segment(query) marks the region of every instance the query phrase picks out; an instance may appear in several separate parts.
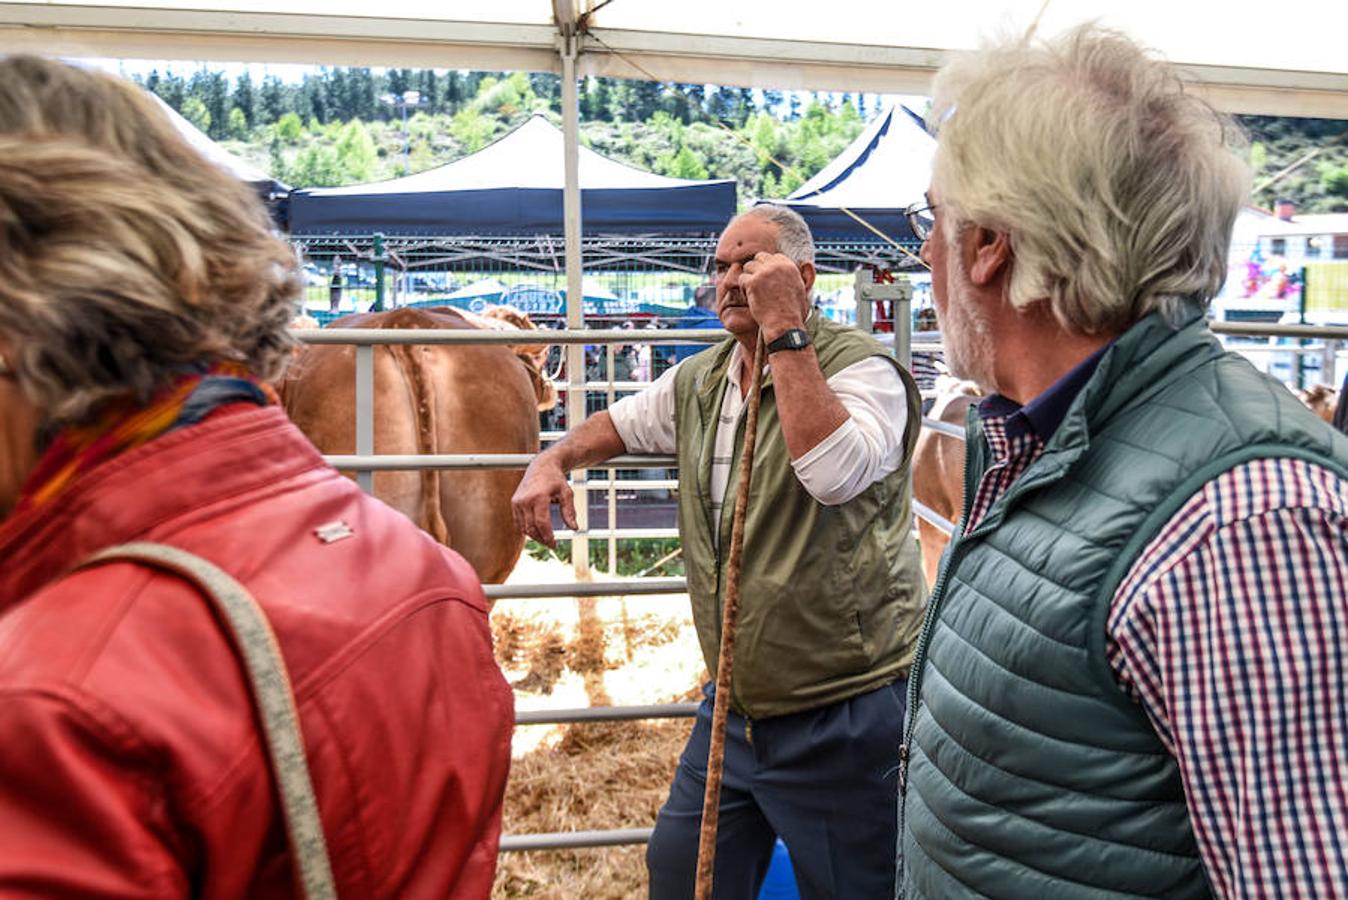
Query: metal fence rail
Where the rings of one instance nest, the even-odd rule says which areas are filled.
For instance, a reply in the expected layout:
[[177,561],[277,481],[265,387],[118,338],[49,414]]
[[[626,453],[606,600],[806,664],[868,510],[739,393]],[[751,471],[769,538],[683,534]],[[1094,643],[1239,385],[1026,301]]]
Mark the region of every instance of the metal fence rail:
[[636,578],[568,584],[506,585],[484,585],[483,589],[487,598],[493,600],[508,599],[653,595],[686,592],[686,578]]
[[[387,471],[431,469],[445,470],[454,469],[525,469],[537,454],[528,453],[518,454],[496,454],[341,454],[325,455],[324,459],[338,470]],[[675,457],[636,455],[623,455],[603,463],[604,468],[640,469],[645,468],[669,468],[676,465]]]
[[[357,453],[324,457],[336,468],[361,471],[367,490],[372,472],[429,468],[442,470],[524,468],[535,454],[373,455],[373,379],[372,346],[382,344],[521,344],[612,345],[702,343],[719,340],[724,333],[703,331],[629,331],[573,329],[564,331],[503,331],[334,329],[295,331],[296,337],[309,344],[357,344]],[[483,586],[489,599],[516,599],[670,594],[687,592],[685,578],[643,578],[560,584]],[[518,711],[515,718],[518,725],[563,724],[690,717],[696,715],[698,703],[663,704]],[[625,829],[506,835],[501,838],[500,852],[576,849],[648,843],[652,828]],[[1348,327],[1212,322],[1216,334],[1324,340],[1331,349],[1340,341],[1348,341]],[[673,457],[622,456],[605,463],[610,479],[588,483],[583,469],[573,480],[578,503],[584,507],[587,489],[615,490],[620,486],[630,490],[677,485],[677,481],[618,482],[611,473],[618,468],[675,468]],[[576,532],[557,531],[558,538],[677,537],[676,529],[581,529]],[[591,381],[577,378],[556,384],[561,391],[607,391],[611,403],[617,390],[645,388],[646,382]],[[957,525],[915,500],[914,513],[951,534]],[[911,348],[928,352],[943,351],[939,333],[913,334]],[[924,427],[963,441],[964,429],[924,416]],[[1310,352],[1301,347],[1266,348],[1286,352]],[[1264,347],[1232,348],[1261,351]],[[613,373],[611,351],[608,374]]]
[[726,336],[726,332],[703,329],[624,330],[602,329],[539,329],[533,330],[511,329],[495,330],[473,329],[400,329],[332,328],[328,329],[297,329],[291,333],[298,339],[309,344],[339,344],[362,346],[385,345],[437,345],[454,344],[477,345],[529,345],[550,344],[567,345],[699,344],[714,343]]
[[598,831],[585,831],[506,835],[501,836],[499,852],[516,852],[520,851],[576,849],[641,844],[648,843],[654,828],[632,828]]
[[696,716],[699,703],[674,704],[587,707],[553,710],[535,710],[517,711],[515,722],[522,725],[619,721],[661,718],[679,718]]

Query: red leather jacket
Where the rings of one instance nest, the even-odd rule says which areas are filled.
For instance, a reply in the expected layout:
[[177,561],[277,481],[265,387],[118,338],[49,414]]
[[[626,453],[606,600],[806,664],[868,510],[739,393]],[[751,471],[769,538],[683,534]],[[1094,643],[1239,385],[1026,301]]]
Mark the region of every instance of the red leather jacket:
[[[205,598],[180,578],[133,563],[115,562],[70,574],[68,570],[102,547],[131,540],[168,542],[213,561],[245,585],[268,614],[289,669],[338,889],[343,898],[486,898],[493,880],[513,718],[513,697],[493,659],[485,599],[471,567],[325,464],[279,409],[230,406],[200,424],[164,436],[93,469],[53,502],[0,524],[0,897],[288,897],[294,895],[290,857],[272,780],[240,664]],[[314,531],[337,520],[348,524],[353,536],[325,544]]]

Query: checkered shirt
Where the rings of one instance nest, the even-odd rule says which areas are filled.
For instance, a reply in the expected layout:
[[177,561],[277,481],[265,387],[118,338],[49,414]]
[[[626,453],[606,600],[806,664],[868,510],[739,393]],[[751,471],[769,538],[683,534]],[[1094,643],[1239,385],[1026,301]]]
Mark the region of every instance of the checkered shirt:
[[[1323,467],[1300,460],[1252,460],[1212,480],[1188,501],[1144,549],[1112,599],[1107,622],[1107,657],[1121,687],[1144,708],[1162,742],[1178,761],[1193,827],[1211,886],[1219,898],[1348,897],[1348,483]],[[1008,415],[989,415],[982,420],[993,461],[978,485],[964,530],[972,531],[999,498],[1042,452],[1043,443],[1030,428],[1007,427]]]

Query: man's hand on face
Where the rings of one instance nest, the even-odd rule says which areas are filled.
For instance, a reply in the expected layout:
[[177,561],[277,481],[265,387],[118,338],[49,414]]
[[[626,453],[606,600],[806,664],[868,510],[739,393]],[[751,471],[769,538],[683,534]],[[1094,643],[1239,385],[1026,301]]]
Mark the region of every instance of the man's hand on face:
[[798,264],[781,253],[760,252],[744,265],[738,281],[747,299],[751,313],[758,324],[764,340],[771,341],[789,329],[803,328],[809,305],[805,284]]

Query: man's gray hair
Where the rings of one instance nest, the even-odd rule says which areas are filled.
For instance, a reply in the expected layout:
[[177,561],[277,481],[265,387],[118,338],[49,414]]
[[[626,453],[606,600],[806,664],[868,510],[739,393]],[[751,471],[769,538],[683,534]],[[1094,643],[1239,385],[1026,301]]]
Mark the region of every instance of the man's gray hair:
[[1014,258],[1008,298],[1018,308],[1046,299],[1057,319],[1073,333],[1117,334],[1157,307],[1173,315],[1183,307],[1203,308],[1226,278],[1228,248],[1234,220],[1250,193],[1250,171],[1243,159],[1244,137],[1230,120],[1184,89],[1171,66],[1151,58],[1123,34],[1087,24],[1045,43],[1019,39],[959,57],[937,75],[930,118],[939,139],[933,174],[934,200],[943,207],[946,238],[973,224],[1009,234]]
[[778,251],[796,263],[813,262],[815,257],[815,247],[809,227],[801,215],[788,207],[775,204],[758,204],[735,218],[739,219],[751,216],[761,218],[771,223],[776,227]]

